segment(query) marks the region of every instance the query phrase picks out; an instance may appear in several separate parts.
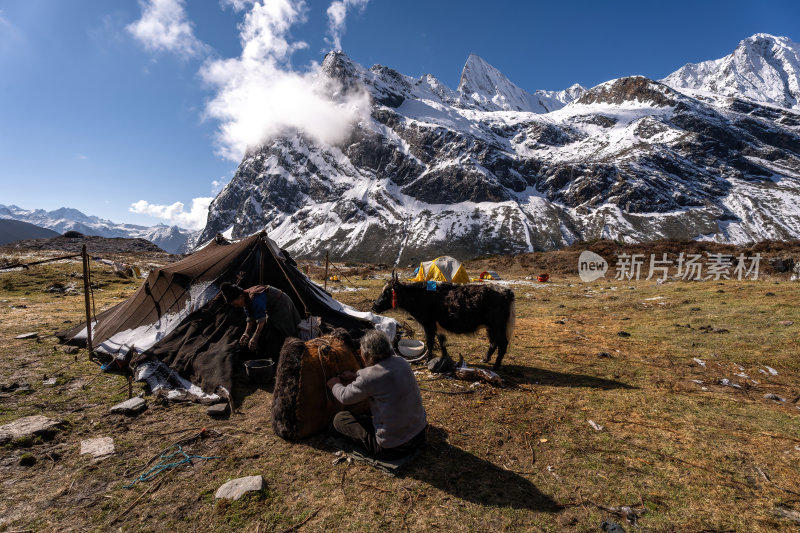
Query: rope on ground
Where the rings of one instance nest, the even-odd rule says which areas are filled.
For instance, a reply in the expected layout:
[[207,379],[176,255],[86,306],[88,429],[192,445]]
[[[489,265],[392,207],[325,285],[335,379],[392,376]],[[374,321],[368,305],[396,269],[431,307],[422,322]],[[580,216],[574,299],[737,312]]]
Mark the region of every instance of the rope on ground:
[[[165,452],[160,455],[161,461],[157,464],[136,478],[129,484],[124,486],[124,488],[131,488],[138,482],[143,482],[148,481],[154,478],[159,474],[164,471],[173,469],[183,465],[192,465],[192,459],[207,460],[216,459],[220,459],[220,456],[208,456],[190,455],[185,452],[180,444],[174,444]],[[173,461],[174,457],[183,456],[179,459]],[[168,452],[174,448],[177,450],[169,454]]]
[[150,487],[145,491],[124,510],[110,521],[109,524],[110,525],[122,518],[126,514],[137,505],[142,498],[146,495],[157,490],[169,476],[165,476],[155,484]]

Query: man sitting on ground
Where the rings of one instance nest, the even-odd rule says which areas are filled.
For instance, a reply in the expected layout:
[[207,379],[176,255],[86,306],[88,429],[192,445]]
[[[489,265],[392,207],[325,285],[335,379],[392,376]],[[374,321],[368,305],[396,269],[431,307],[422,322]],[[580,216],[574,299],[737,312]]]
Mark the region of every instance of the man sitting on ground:
[[361,352],[368,366],[355,373],[348,371],[327,381],[335,398],[344,405],[351,405],[368,398],[371,413],[364,415],[354,415],[348,411],[338,412],[332,424],[335,432],[358,445],[374,458],[390,460],[409,455],[425,444],[427,421],[419,388],[409,362],[394,354],[387,338],[379,331],[373,330],[366,333],[361,340]]
[[276,360],[284,341],[288,337],[297,337],[297,326],[301,320],[299,314],[290,297],[280,290],[274,287],[261,285],[256,285],[247,289],[243,289],[237,285],[225,281],[220,287],[226,302],[231,306],[243,309],[247,318],[245,333],[240,337],[240,345],[257,354],[264,353]]

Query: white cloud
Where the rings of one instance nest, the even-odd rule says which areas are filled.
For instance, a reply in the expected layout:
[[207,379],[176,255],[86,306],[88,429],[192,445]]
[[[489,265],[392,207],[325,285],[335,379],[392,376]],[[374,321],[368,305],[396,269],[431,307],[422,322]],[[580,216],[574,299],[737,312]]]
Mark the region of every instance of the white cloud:
[[335,0],[329,6],[327,10],[329,32],[334,49],[341,49],[341,37],[346,28],[345,22],[348,10],[356,8],[362,13],[370,0]]
[[227,184],[229,182],[229,178],[225,176],[221,176],[219,180],[213,180],[211,183],[212,188],[211,189],[211,193],[215,195],[219,193]]
[[[241,57],[208,61],[200,71],[201,78],[218,92],[206,105],[206,116],[220,121],[217,140],[220,154],[234,161],[240,161],[248,147],[261,144],[278,135],[295,132],[301,132],[322,143],[334,143],[344,138],[355,123],[368,117],[369,100],[365,94],[353,93],[342,95],[341,90],[332,80],[318,74],[320,68],[316,64],[301,72],[292,69],[288,61],[294,51],[307,47],[306,42],[290,40],[289,34],[292,26],[306,22],[307,5],[303,0],[272,0],[253,2],[240,27],[240,39],[242,48]],[[249,0],[225,0],[235,7]],[[336,100],[330,95],[338,95]]]
[[208,47],[195,37],[192,24],[187,20],[184,5],[184,0],[138,0],[142,11],[142,17],[125,28],[149,51],[166,51],[175,53],[185,57],[199,56],[207,51]]
[[240,11],[252,5],[257,0],[221,0],[220,4],[223,8],[227,6],[232,7],[236,11]]
[[208,208],[213,198],[211,197],[201,197],[192,199],[192,206],[190,211],[185,211],[185,205],[181,202],[176,202],[170,205],[165,205],[151,204],[145,200],[141,200],[132,204],[128,210],[134,213],[143,214],[168,221],[173,224],[190,229],[200,229],[204,227],[207,220]]

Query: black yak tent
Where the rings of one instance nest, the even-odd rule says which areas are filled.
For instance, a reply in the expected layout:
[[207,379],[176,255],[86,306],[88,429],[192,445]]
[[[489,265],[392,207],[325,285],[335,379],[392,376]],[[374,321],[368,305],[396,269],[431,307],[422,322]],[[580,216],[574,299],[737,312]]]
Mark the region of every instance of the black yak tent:
[[[233,370],[238,351],[238,340],[245,325],[243,312],[225,305],[218,287],[225,281],[235,282],[244,287],[261,284],[277,287],[291,298],[302,317],[321,317],[322,332],[344,327],[357,340],[367,329],[378,328],[393,338],[397,326],[394,320],[355,310],[337,301],[298,270],[293,259],[262,231],[237,242],[230,242],[220,235],[198,251],[173,264],[151,271],[142,286],[127,300],[97,315],[92,328],[93,347],[95,351],[113,356],[124,356],[134,351],[134,363],[153,358],[158,359],[210,395],[220,387],[231,391]],[[86,344],[86,323],[56,335],[63,341],[76,344]]]

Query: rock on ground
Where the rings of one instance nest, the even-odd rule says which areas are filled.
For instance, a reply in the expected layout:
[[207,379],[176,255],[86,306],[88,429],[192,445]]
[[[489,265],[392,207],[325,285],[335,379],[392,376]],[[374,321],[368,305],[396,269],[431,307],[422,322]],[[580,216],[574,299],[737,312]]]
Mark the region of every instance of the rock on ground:
[[207,408],[206,412],[208,416],[215,417],[225,417],[229,412],[229,407],[228,403],[219,403],[211,406]]
[[256,476],[251,476],[230,480],[218,488],[215,495],[215,499],[226,499],[237,500],[248,492],[261,490],[266,486],[262,476],[258,475]]
[[114,440],[110,437],[101,437],[99,438],[89,439],[81,441],[80,455],[89,454],[94,458],[99,459],[107,458],[115,452]]
[[111,407],[110,412],[124,414],[135,414],[146,408],[146,401],[142,398],[136,397]]
[[33,416],[25,417],[0,427],[0,444],[19,438],[32,436],[51,431],[55,429],[63,421],[46,417],[42,415],[35,415]]

